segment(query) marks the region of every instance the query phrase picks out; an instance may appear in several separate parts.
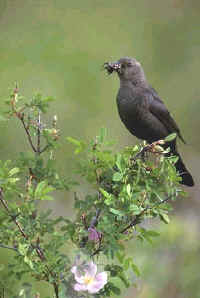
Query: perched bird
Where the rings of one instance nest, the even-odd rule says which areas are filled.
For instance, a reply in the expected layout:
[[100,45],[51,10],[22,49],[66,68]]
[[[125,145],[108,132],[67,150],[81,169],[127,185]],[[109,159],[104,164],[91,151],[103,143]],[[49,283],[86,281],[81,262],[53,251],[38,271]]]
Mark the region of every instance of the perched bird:
[[[113,63],[109,62],[104,63],[104,67],[109,74],[117,72],[120,82],[120,87],[117,96],[117,104],[120,117],[122,121],[131,134],[140,139],[145,140],[150,143],[163,139],[170,134],[175,132],[180,139],[185,143],[185,142],[176,123],[155,90],[148,83],[141,65],[135,58],[124,57]],[[182,178],[181,183],[188,186],[193,186],[194,182],[192,176],[186,168],[177,150],[176,139],[169,143],[172,155],[177,155],[179,158],[175,165],[177,170]]]

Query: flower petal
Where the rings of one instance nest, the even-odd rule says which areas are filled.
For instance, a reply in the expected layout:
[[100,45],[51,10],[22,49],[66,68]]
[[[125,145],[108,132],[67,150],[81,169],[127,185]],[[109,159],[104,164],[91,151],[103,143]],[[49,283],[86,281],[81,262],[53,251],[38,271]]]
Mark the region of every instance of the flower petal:
[[77,269],[77,266],[73,266],[71,269],[71,271],[74,275]]
[[105,285],[107,282],[107,272],[100,272],[102,273],[98,273],[95,278],[96,281],[100,282],[100,281]]
[[87,276],[94,277],[95,277],[95,276],[97,272],[97,268],[96,263],[95,265],[92,261],[90,262],[89,262],[85,270],[84,270]]
[[105,272],[100,272],[102,273],[98,273],[95,278],[93,282],[89,283],[87,287],[88,292],[92,294],[92,293],[96,293],[101,289],[104,287],[107,282],[107,273]]
[[82,284],[84,283],[84,276],[81,275],[77,267],[78,266],[73,266],[71,269],[71,271],[74,275],[75,280],[79,283]]
[[77,283],[74,285],[74,290],[77,291],[86,291],[87,290],[87,286],[85,284],[81,284]]

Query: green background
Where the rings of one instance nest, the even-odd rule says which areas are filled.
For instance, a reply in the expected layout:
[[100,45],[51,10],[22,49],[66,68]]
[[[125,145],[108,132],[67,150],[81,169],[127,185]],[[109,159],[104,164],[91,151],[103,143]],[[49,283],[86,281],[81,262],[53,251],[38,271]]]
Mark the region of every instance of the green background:
[[[199,207],[200,125],[200,85],[199,80],[200,58],[200,2],[196,0],[127,0],[123,1],[115,0],[48,0],[44,1],[30,0],[0,0],[0,106],[8,96],[16,80],[19,84],[21,93],[28,97],[37,92],[53,96],[58,100],[53,104],[47,120],[50,122],[54,114],[58,115],[58,124],[61,130],[62,146],[57,152],[58,165],[60,171],[70,176],[75,160],[71,146],[64,141],[65,135],[83,139],[90,139],[99,133],[99,127],[108,127],[109,137],[117,140],[119,148],[137,142],[136,138],[130,135],[121,122],[117,113],[115,98],[119,84],[117,76],[108,76],[101,68],[105,61],[115,60],[123,56],[133,56],[142,63],[149,83],[157,90],[178,123],[184,137],[187,141],[187,145],[178,145],[188,167],[193,174],[196,184],[192,189],[188,189],[190,198],[176,204],[171,224],[167,227],[160,225],[156,226],[162,235],[152,246],[146,243],[130,247],[136,262],[141,266],[142,278],[137,281],[137,289],[132,288],[122,297],[156,298],[163,297],[186,298],[200,298],[199,271],[200,262],[199,257]],[[0,147],[1,159],[14,159],[20,151],[27,150],[27,142],[19,124],[14,122],[6,123],[1,122],[0,127]],[[71,213],[72,202],[70,194],[60,194],[56,202],[42,206],[54,208],[56,214],[67,215]],[[7,252],[0,248],[0,263],[6,263]],[[40,297],[44,297],[43,287],[36,283],[35,288],[42,292]]]

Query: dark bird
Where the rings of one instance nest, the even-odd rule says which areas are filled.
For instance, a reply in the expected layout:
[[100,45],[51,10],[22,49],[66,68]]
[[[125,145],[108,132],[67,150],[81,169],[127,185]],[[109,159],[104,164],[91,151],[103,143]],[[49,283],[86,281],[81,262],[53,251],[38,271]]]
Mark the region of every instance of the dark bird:
[[[104,67],[109,74],[117,72],[120,82],[120,87],[117,96],[117,104],[120,117],[122,121],[131,134],[140,139],[145,140],[150,143],[163,139],[170,134],[175,132],[180,139],[185,143],[185,142],[176,123],[155,90],[148,84],[142,66],[136,59],[125,57],[114,63],[110,62],[105,62]],[[188,186],[193,186],[194,182],[192,176],[186,168],[177,150],[176,139],[168,144],[172,154],[178,156],[179,158],[175,165],[177,170],[182,178],[181,183]]]

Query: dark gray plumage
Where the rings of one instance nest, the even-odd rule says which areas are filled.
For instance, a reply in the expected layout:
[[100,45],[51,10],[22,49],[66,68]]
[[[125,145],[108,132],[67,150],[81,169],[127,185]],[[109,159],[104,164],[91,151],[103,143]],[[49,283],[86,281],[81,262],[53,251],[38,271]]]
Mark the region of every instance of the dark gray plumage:
[[[179,137],[185,144],[185,142],[176,123],[154,89],[149,85],[145,77],[145,75],[140,63],[134,58],[125,57],[114,63],[106,62],[104,66],[108,73],[117,72],[120,80],[120,87],[117,96],[117,104],[120,117],[128,130],[139,139],[147,140],[148,144],[164,138],[175,131]],[[173,154],[178,156],[179,158],[176,164],[176,168],[182,178],[182,184],[189,186],[193,186],[194,184],[193,178],[186,168],[176,148],[176,140],[172,141],[169,145]]]

